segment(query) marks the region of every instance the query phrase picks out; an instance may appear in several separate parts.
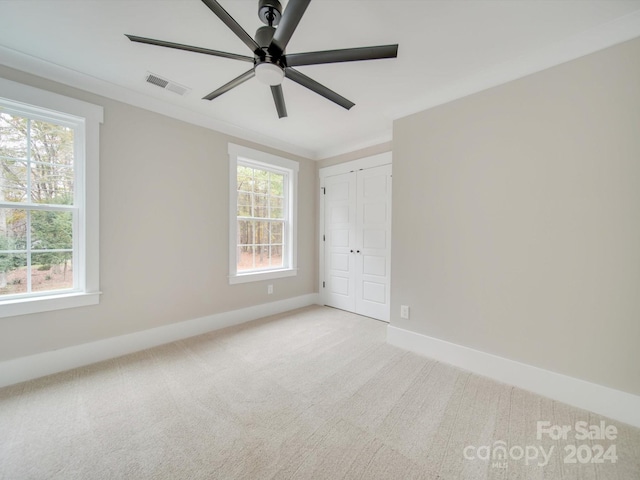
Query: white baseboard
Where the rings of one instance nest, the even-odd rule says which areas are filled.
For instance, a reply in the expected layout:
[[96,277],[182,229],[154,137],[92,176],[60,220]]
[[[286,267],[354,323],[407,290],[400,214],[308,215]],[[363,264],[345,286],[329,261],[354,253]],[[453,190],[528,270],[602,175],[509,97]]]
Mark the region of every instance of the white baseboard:
[[0,387],[14,384],[55,373],[68,370],[179,340],[264,317],[319,303],[319,295],[314,293],[287,299],[171,324],[151,329],[61,349],[0,362]]
[[557,373],[424,335],[389,325],[387,329],[387,343],[423,355],[531,392],[635,426],[640,428],[640,396],[635,395]]

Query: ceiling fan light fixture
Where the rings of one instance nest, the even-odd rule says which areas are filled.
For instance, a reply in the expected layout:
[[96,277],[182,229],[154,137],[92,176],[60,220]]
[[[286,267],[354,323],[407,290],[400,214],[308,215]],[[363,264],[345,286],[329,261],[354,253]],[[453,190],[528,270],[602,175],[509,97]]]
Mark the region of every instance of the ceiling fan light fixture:
[[261,63],[255,66],[255,76],[261,83],[272,86],[280,85],[284,77],[284,70],[279,66],[275,64],[271,63]]

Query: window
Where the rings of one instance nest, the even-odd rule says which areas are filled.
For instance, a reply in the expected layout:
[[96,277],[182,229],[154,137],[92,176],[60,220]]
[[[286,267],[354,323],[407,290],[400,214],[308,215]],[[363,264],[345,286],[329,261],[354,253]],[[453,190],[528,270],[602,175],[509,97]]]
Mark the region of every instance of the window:
[[277,278],[296,274],[296,224],[295,215],[298,163],[293,161],[229,143],[230,172],[230,284]]
[[0,211],[0,317],[94,304],[98,302],[98,146],[98,130],[102,117],[102,108],[83,102],[5,80],[0,79]]

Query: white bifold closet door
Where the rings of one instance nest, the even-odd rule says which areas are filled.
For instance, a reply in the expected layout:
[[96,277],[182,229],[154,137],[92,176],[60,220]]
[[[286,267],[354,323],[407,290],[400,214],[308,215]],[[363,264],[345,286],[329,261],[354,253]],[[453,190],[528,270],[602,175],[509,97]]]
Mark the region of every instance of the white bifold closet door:
[[325,276],[323,292],[324,304],[386,321],[390,319],[390,248],[391,226],[391,164],[377,167],[325,177],[324,212],[324,222]]

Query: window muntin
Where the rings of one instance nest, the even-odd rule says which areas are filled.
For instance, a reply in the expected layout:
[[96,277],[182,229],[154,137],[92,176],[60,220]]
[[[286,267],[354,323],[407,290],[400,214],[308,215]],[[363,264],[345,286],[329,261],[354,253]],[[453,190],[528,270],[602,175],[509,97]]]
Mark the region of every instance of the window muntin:
[[295,199],[297,191],[297,162],[236,145],[229,144],[230,162],[230,284],[292,275],[296,275],[296,248]]

